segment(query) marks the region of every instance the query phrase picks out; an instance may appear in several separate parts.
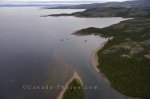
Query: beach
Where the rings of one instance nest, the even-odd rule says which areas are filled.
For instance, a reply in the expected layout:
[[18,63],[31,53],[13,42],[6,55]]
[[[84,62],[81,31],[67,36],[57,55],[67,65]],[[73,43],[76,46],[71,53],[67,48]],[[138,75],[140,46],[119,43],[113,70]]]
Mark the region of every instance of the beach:
[[97,67],[99,63],[98,61],[98,57],[97,52],[105,46],[105,45],[108,41],[109,40],[105,41],[99,45],[100,46],[96,48],[93,52],[91,56],[91,64],[94,70],[98,73],[100,73],[101,76],[106,82],[111,83],[109,81],[102,72],[103,71],[99,71],[101,70]]

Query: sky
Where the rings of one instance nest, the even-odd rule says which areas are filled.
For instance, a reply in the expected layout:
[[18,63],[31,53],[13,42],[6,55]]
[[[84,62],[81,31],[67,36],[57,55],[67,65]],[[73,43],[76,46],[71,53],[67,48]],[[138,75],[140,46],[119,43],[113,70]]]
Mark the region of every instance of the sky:
[[21,2],[28,1],[36,1],[34,2],[38,1],[42,1],[45,2],[43,1],[55,2],[56,1],[56,2],[60,1],[69,2],[77,2],[82,1],[80,2],[87,1],[93,1],[102,2],[115,1],[126,1],[128,0],[0,0],[0,1],[5,2],[14,2],[19,1],[19,2],[23,1]]
[[95,3],[108,2],[119,1],[117,2],[126,1],[128,0],[0,0],[1,5],[3,3],[20,3],[31,2],[35,3],[40,2],[44,2],[57,3]]

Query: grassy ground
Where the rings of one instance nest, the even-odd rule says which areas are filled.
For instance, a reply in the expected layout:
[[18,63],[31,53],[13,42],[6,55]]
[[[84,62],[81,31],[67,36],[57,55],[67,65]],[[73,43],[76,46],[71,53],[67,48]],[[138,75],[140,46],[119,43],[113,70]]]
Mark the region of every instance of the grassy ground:
[[92,28],[83,29],[76,32],[76,34],[85,35],[93,34],[100,35],[104,37],[113,37],[113,39],[110,39],[103,49],[102,49],[97,53],[99,57],[99,63],[98,67],[106,76],[110,81],[113,87],[118,90],[124,94],[131,96],[139,97],[148,98],[150,99],[150,19],[148,18],[136,18],[138,19],[133,19],[124,21],[118,24],[113,25],[102,29],[96,28],[90,27]]
[[63,97],[63,99],[85,99],[83,90],[80,82],[76,79],[74,79],[68,86],[68,88],[64,94]]

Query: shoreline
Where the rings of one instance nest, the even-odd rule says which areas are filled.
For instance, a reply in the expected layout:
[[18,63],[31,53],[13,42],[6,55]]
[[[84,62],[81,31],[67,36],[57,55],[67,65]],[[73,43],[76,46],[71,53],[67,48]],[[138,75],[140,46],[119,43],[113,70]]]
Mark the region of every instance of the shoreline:
[[79,81],[83,87],[83,83],[80,77],[77,72],[74,71],[73,75],[72,76],[66,83],[64,87],[58,96],[57,99],[63,99],[63,96],[66,91],[69,84],[75,79],[79,80]]
[[92,67],[94,70],[95,71],[100,74],[100,75],[106,82],[110,84],[110,82],[104,74],[97,66],[99,65],[97,52],[103,48],[108,41],[109,40],[105,41],[98,46],[92,53],[91,58],[91,63]]
[[[111,83],[102,71],[97,67],[99,63],[98,61],[98,57],[97,52],[103,48],[108,41],[109,40],[105,41],[101,44],[92,52],[91,59],[91,64],[93,69],[96,73],[100,74],[100,75],[102,78],[103,79],[110,85],[111,85]],[[142,99],[142,97],[133,97],[131,96],[125,95],[128,96],[129,99]],[[126,94],[121,93],[124,95]],[[118,91],[118,92],[122,93],[119,91]],[[116,90],[115,87],[114,89]]]
[[[83,86],[83,82],[81,78],[78,73],[77,73],[74,69],[73,74],[71,77],[65,84],[62,88],[62,89],[59,94],[57,98],[55,99],[63,99],[63,96],[67,89],[69,84],[75,79],[80,80],[78,81],[82,84],[80,85]],[[54,56],[55,60],[60,64],[64,65],[66,68],[70,65],[68,62],[63,59],[63,57],[59,56],[56,50],[55,49]]]

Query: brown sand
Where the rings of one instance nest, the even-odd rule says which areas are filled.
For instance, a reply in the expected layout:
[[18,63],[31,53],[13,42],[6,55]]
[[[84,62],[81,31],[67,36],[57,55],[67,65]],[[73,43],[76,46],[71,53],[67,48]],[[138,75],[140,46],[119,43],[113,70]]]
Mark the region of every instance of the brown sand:
[[100,43],[100,46],[93,51],[91,59],[91,63],[93,68],[96,72],[100,73],[103,78],[106,82],[111,83],[109,81],[105,76],[100,70],[97,66],[98,66],[99,62],[98,61],[98,57],[97,52],[104,47],[107,42],[106,40],[105,43],[104,41],[101,45]]

